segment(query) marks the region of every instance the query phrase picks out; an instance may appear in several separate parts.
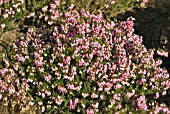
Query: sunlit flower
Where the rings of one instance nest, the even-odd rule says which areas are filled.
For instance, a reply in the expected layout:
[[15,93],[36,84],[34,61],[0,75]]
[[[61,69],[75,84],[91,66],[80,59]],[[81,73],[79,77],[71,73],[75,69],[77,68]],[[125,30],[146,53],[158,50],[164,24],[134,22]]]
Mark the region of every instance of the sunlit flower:
[[1,24],[1,28],[4,29],[5,28],[5,24],[3,24],[5,23]]

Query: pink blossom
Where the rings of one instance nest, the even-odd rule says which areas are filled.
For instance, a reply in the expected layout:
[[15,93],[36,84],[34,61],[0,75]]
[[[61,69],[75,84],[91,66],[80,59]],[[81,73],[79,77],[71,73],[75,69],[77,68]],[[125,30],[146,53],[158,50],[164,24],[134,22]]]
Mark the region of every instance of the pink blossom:
[[98,108],[99,104],[98,102],[93,104],[92,105],[93,108]]
[[93,109],[87,109],[86,112],[86,114],[94,114],[95,113]]
[[110,100],[111,105],[115,104],[117,102],[113,99]]
[[120,104],[116,106],[117,107],[115,108],[120,110],[122,107],[122,105]]
[[3,24],[5,23],[1,24],[1,28],[4,29],[5,28],[5,24]]
[[51,80],[52,76],[50,75],[48,75],[44,77],[45,81],[49,82]]
[[128,92],[124,95],[128,98],[131,98],[133,95],[133,93]]
[[55,101],[56,104],[61,105],[64,100],[63,99],[61,96],[57,96],[57,99]]
[[119,89],[123,86],[120,84],[116,84],[115,86],[114,84],[114,89]]
[[[66,76],[68,75],[64,76],[63,78],[68,80],[71,81],[75,78],[74,77],[73,75],[71,76]],[[64,71],[62,72],[68,72],[66,71],[62,70]]]
[[116,2],[116,0],[111,0],[111,4],[115,4]]
[[159,97],[159,93],[157,91],[154,97],[154,99],[158,99]]
[[17,54],[16,57],[18,60],[19,61],[24,62],[25,60],[26,59],[22,56]]
[[163,90],[162,95],[166,95],[166,93],[168,92],[164,91]]
[[51,91],[46,90],[45,93],[48,97],[49,96],[51,95]]
[[113,99],[118,100],[122,99],[121,98],[121,94],[114,94],[113,97]]
[[168,52],[167,52],[163,50],[157,50],[157,53],[158,55],[168,57]]
[[50,4],[50,6],[53,10],[54,9],[56,8],[56,4]]
[[146,81],[146,79],[144,78],[137,80],[136,83],[141,84],[145,83]]
[[101,88],[98,88],[98,91],[103,91],[103,88],[99,87]]
[[111,88],[112,87],[105,87],[104,90],[107,94]]
[[68,107],[71,111],[72,110],[76,108],[75,107],[79,100],[77,97],[76,99],[72,100],[71,99]]
[[94,93],[92,93],[91,96],[91,98],[98,98],[98,95]]
[[0,94],[0,99],[2,99],[2,94]]
[[84,98],[88,96],[90,95],[87,93],[83,93],[81,94]]
[[157,60],[156,63],[157,67],[158,66],[162,64],[162,60]]
[[66,84],[67,89],[75,90],[73,89],[75,88],[73,84]]
[[146,111],[147,109],[146,100],[144,95],[143,95],[138,98],[137,99],[137,106],[138,108]]
[[78,74],[76,72],[76,67],[75,66],[71,69],[71,73],[74,75]]
[[100,99],[103,100],[104,99],[104,95],[100,95]]
[[27,18],[33,17],[35,14],[35,12],[31,12],[28,16],[27,14]]
[[10,86],[8,89],[9,94],[14,94],[15,92],[15,87],[14,86]]
[[74,5],[75,4],[71,4],[69,7],[69,9],[73,9]]
[[141,4],[142,7],[146,6],[149,2],[149,0],[143,0]]
[[165,114],[169,114],[170,112],[170,110],[169,109],[164,107],[162,110]]
[[3,14],[2,17],[6,19],[7,17],[8,19],[8,14],[6,13],[7,14]]
[[37,67],[42,65],[43,64],[42,61],[36,60],[34,61],[36,62],[34,62]]
[[62,87],[59,85],[58,87],[58,91],[61,92],[66,92],[67,91],[66,88]]

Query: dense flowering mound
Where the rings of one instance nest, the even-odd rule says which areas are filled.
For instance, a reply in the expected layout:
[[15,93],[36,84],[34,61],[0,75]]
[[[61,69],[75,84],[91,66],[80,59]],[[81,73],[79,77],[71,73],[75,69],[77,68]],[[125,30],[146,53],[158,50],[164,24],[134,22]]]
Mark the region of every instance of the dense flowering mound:
[[166,106],[159,107],[156,101],[160,94],[165,95],[167,90],[170,86],[169,75],[166,70],[160,68],[161,61],[153,59],[154,50],[147,50],[145,46],[142,43],[142,38],[133,33],[133,20],[132,16],[125,21],[120,23],[107,20],[104,20],[101,12],[99,10],[98,14],[91,14],[83,10],[79,11],[72,9],[62,13],[59,12],[60,16],[55,19],[60,18],[60,23],[51,30],[44,29],[42,28],[36,31],[34,28],[29,28],[26,36],[19,39],[6,51],[9,53],[3,53],[1,63],[5,64],[0,68],[0,99],[4,104],[12,106],[19,104],[21,110],[25,111],[30,106],[36,105],[42,112],[46,112],[53,111],[59,113],[85,113],[89,114],[98,113],[123,113],[139,111],[159,112],[161,109],[165,113],[169,113]]

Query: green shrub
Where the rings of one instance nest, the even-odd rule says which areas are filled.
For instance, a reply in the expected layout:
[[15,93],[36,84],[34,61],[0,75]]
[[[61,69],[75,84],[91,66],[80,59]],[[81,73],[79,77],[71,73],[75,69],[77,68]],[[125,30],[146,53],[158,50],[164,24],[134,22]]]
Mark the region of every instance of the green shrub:
[[[28,30],[25,36],[20,38],[7,49],[7,53],[1,53],[0,88],[0,98],[4,105],[14,106],[18,105],[18,110],[22,111],[26,111],[25,107],[37,106],[37,110],[44,112],[59,113],[85,113],[89,114],[98,113],[113,113],[144,112],[154,112],[162,110],[167,114],[169,110],[164,105],[157,108],[159,104],[156,101],[161,94],[165,95],[167,90],[170,86],[169,75],[165,69],[160,68],[161,61],[157,61],[153,59],[154,49],[147,50],[145,46],[141,44],[143,38],[133,33],[134,18],[130,17],[125,21],[119,23],[115,21],[105,20],[100,11],[93,13],[86,12],[85,9],[77,10],[71,5],[64,13],[54,8],[49,8],[50,14],[47,15],[45,10],[42,18],[49,24],[45,27],[37,29],[31,26]],[[53,20],[52,16],[56,16]],[[48,25],[51,28],[46,28]],[[46,21],[45,17],[48,18]]]

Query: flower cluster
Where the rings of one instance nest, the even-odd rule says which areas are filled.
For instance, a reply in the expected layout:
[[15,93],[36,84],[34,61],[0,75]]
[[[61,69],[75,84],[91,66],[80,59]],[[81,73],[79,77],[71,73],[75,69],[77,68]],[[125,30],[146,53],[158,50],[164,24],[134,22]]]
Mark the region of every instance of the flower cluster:
[[10,1],[8,0],[0,0],[0,5],[5,4],[6,3]]
[[[153,59],[154,51],[153,49],[147,50],[146,48],[142,43],[142,37],[134,34],[133,21],[136,19],[129,17],[126,21],[120,22],[105,20],[100,10],[96,13],[90,13],[84,9],[76,10],[72,4],[65,12],[58,10],[59,1],[55,0],[54,2],[41,8],[42,12],[37,17],[47,22],[48,26],[54,25],[50,29],[42,27],[38,29],[34,27],[29,28],[24,36],[16,40],[16,42],[11,44],[6,53],[0,53],[2,58],[0,62],[2,65],[0,71],[0,98],[5,105],[22,105],[18,108],[23,111],[27,110],[22,108],[27,105],[31,106],[36,105],[38,110],[42,112],[47,112],[52,110],[58,113],[83,113],[92,114],[101,112],[102,113],[125,113],[133,111],[143,111],[152,112],[153,110],[157,112],[161,111],[168,113],[169,109],[164,106],[157,109],[157,103],[155,99],[158,99],[161,95],[165,95],[168,88],[170,88],[170,80],[169,75],[166,70],[160,67],[162,61]],[[36,13],[33,12],[28,14],[27,19],[33,17]],[[153,106],[153,100],[155,101]]]

